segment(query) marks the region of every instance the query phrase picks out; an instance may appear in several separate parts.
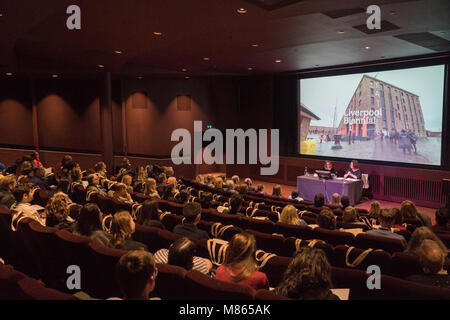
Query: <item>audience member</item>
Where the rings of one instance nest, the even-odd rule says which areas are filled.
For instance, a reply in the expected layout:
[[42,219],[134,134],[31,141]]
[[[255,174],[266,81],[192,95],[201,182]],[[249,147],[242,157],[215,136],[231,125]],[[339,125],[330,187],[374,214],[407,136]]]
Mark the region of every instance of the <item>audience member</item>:
[[401,203],[401,212],[404,219],[417,219],[421,222],[423,226],[431,227],[431,219],[428,215],[421,213],[419,213],[415,205],[412,201],[406,200]]
[[198,229],[197,226],[201,218],[201,205],[196,202],[190,202],[185,205],[183,209],[183,215],[185,218],[185,223],[175,226],[173,232],[191,238],[209,238],[208,234],[206,231]]
[[331,267],[325,254],[321,249],[312,248],[307,246],[300,248],[284,273],[283,278],[279,286],[275,289],[275,293],[292,299],[301,300],[339,300],[339,298],[331,292],[332,285],[331,276]]
[[381,212],[381,207],[379,202],[377,201],[373,201],[370,206],[369,213],[369,218],[371,218],[377,220],[378,220],[379,217]]
[[111,239],[111,235],[102,229],[101,212],[97,204],[92,203],[88,203],[83,206],[80,212],[80,214],[73,229],[73,233],[79,235],[85,236],[91,239],[99,242],[106,246],[107,246]]
[[297,191],[293,190],[295,191],[292,191],[291,195],[289,195],[288,199],[290,200],[303,201],[303,198],[300,197]]
[[126,185],[122,183],[119,183],[115,184],[115,190],[113,195],[113,199],[114,199],[121,202],[132,204],[133,202],[133,200],[130,194],[128,193]]
[[223,190],[228,192],[237,194],[238,193],[235,189],[235,185],[233,181],[231,180],[226,180],[225,185],[227,186]]
[[240,180],[239,176],[237,175],[233,175],[231,179],[235,185],[239,184]]
[[146,200],[137,214],[137,218],[136,223],[140,225],[154,227],[161,229],[165,229],[165,227],[160,220],[159,216],[160,212],[159,207],[159,202],[152,200]]
[[43,165],[39,158],[39,153],[37,151],[33,151],[31,154],[32,162],[33,167],[43,167]]
[[402,230],[406,230],[406,227],[403,226],[403,218],[401,210],[397,208],[392,208],[391,211],[393,212],[394,216],[394,223],[393,228],[399,229]]
[[[116,275],[124,300],[160,300],[160,298],[150,298],[150,293],[154,290],[158,271],[154,258],[152,254],[143,250],[134,250],[128,252],[121,257],[116,267]],[[112,300],[116,300],[119,298],[109,298]]]
[[330,204],[331,205],[337,207],[342,207],[340,194],[338,193],[334,193],[332,194],[332,198]]
[[46,226],[50,227],[54,227],[58,229],[66,229],[71,232],[75,226],[75,222],[69,215],[69,205],[71,202],[67,195],[63,193],[57,193],[50,198],[45,208],[46,220]]
[[266,192],[264,190],[264,186],[261,184],[260,183],[257,187],[257,193],[264,195],[266,195]]
[[169,249],[164,248],[157,251],[154,256],[156,263],[167,264],[173,265],[185,268],[187,270],[195,270],[205,274],[208,274],[212,268],[211,260],[195,256],[196,248],[196,244],[188,238],[184,237],[179,239],[170,245]]
[[427,239],[435,241],[441,248],[443,252],[447,252],[448,250],[446,246],[438,236],[428,227],[419,227],[415,229],[415,230],[412,234],[407,246],[405,252],[410,254],[419,255],[420,246],[423,240]]
[[132,193],[133,191],[133,185],[132,187],[133,177],[130,175],[127,174],[122,176],[121,183],[125,184],[126,185],[126,189],[128,193]]
[[111,228],[111,238],[109,244],[110,247],[128,251],[142,249],[147,250],[147,246],[142,243],[130,239],[135,230],[135,224],[129,212],[125,211],[119,211],[114,214],[112,219]]
[[323,208],[317,216],[317,222],[316,222],[319,227],[331,230],[335,230],[336,228],[336,217],[332,211],[328,208]]
[[248,187],[248,191],[253,192],[255,191],[255,188],[253,187],[253,183],[251,179],[250,178],[246,178],[245,177],[244,182]]
[[0,204],[2,204],[9,208],[16,202],[16,200],[13,194],[13,190],[17,185],[16,178],[13,174],[8,176],[4,176],[0,178]]
[[68,195],[70,191],[70,180],[69,180],[66,178],[62,178],[60,179],[59,180],[56,189],[56,193],[60,192],[64,193]]
[[323,207],[325,203],[325,199],[323,194],[319,193],[321,194],[316,194],[314,198],[314,207],[318,208],[322,208]]
[[156,188],[156,180],[152,178],[147,178],[144,183],[144,189],[143,191],[144,195],[157,198],[160,198],[160,196],[157,191]]
[[223,187],[223,179],[219,177],[218,177],[215,179],[214,186],[216,189],[222,189]]
[[446,288],[450,289],[450,276],[444,268],[444,263],[447,253],[447,252],[444,253],[439,245],[435,241],[428,239],[424,239],[421,244],[419,251],[420,262],[423,269],[423,274],[412,275],[407,278],[407,280],[423,284],[428,285]]
[[87,178],[88,183],[87,192],[92,192],[101,194],[102,196],[106,196],[107,194],[106,190],[102,187],[100,185],[100,180],[98,175],[96,174],[89,174]]
[[449,217],[449,213],[447,208],[441,208],[437,210],[436,210],[435,214],[436,224],[431,228],[434,232],[438,234],[442,233],[447,234],[445,233],[450,233]]
[[72,184],[77,184],[82,185],[82,172],[80,168],[78,167],[74,167],[70,172],[70,176]]
[[52,188],[50,188],[50,187],[44,179],[45,171],[44,167],[38,166],[33,168],[33,175],[30,179],[30,182],[37,186],[42,190],[43,190],[47,191],[51,196],[54,192]]
[[225,261],[223,265],[219,266],[216,272],[216,279],[228,282],[241,284],[249,286],[256,290],[261,289],[269,289],[269,284],[267,276],[264,273],[257,271],[256,252],[256,241],[253,235],[246,233],[240,233],[233,236],[228,246],[225,257]]
[[350,200],[348,196],[343,196],[341,199],[342,210],[343,210],[350,205]]
[[97,175],[101,178],[103,179],[107,179],[107,167],[105,163],[103,162],[97,162],[94,167],[94,170]]
[[30,185],[20,185],[15,187],[12,192],[16,201],[11,207],[11,210],[15,210],[16,212],[13,216],[12,220],[15,221],[27,217],[31,218],[35,220],[44,226],[46,225],[45,218],[45,208],[37,205],[32,205],[30,203],[33,199],[34,193],[39,189],[36,187],[31,188]]
[[191,197],[189,192],[187,188],[181,190],[180,191],[174,198],[176,203],[186,204],[188,201],[189,203],[190,197]]
[[279,185],[274,185],[273,188],[272,196],[278,197],[282,197],[281,186]]
[[280,222],[293,225],[297,225],[306,226],[308,225],[304,220],[299,218],[297,211],[297,209],[292,205],[286,205],[283,209],[279,218],[279,222]]
[[379,221],[381,226],[380,228],[367,231],[366,233],[380,237],[399,240],[405,249],[407,245],[405,238],[401,235],[395,233],[391,231],[391,227],[393,226],[395,218],[394,213],[389,209],[382,209],[379,217]]
[[243,201],[244,203],[244,198],[240,195],[238,194],[234,194],[236,195],[232,195],[230,199],[230,208],[223,211],[223,213],[230,214],[235,214],[243,216],[245,216],[245,214],[241,212],[242,206]]

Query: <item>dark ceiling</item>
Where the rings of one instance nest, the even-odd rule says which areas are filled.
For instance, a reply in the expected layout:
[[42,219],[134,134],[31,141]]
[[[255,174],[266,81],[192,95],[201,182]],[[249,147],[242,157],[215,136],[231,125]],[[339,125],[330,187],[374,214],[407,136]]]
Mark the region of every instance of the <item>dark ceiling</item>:
[[[364,10],[375,1],[305,0],[301,1],[283,0],[65,0],[1,0],[0,5],[0,35],[2,43],[0,50],[0,76],[4,76],[5,72],[33,74],[79,74],[96,73],[100,65],[117,75],[138,76],[185,74],[194,75],[255,74],[293,71],[321,67],[444,52],[450,51],[450,0],[424,0],[420,1],[394,0],[376,1],[381,8],[382,30],[378,32],[370,32],[364,27],[368,14]],[[81,30],[69,31],[66,27],[66,7],[75,3],[81,7]],[[246,8],[247,14],[236,13],[238,8]],[[153,32],[161,32],[162,36],[156,36]]]

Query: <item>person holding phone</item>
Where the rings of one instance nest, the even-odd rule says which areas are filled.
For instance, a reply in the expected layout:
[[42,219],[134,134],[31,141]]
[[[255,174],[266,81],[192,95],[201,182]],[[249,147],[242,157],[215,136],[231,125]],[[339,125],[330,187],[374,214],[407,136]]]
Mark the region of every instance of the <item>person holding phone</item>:
[[357,179],[361,179],[362,174],[360,170],[359,169],[359,165],[357,160],[352,160],[350,164],[350,168],[349,168],[344,176],[344,178],[350,178]]

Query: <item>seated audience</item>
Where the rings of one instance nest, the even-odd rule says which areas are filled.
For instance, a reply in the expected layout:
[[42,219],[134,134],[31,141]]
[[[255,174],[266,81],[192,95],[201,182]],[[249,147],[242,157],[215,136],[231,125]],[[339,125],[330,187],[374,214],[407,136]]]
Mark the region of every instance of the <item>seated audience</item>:
[[16,200],[13,194],[13,190],[17,185],[16,178],[13,174],[8,176],[4,176],[0,177],[0,204],[2,204],[9,208],[16,202]]
[[31,154],[32,162],[33,167],[43,167],[43,165],[39,158],[39,153],[37,151],[33,151]]
[[395,217],[393,212],[389,209],[382,209],[379,217],[379,221],[381,226],[379,229],[375,229],[367,231],[366,233],[368,234],[375,235],[379,237],[383,237],[392,239],[396,239],[400,241],[402,245],[406,248],[407,244],[405,238],[401,235],[395,233],[391,231],[391,229],[394,223]]
[[266,192],[264,190],[264,186],[261,184],[260,183],[257,187],[257,188],[256,192],[263,195],[266,195]]
[[417,227],[412,234],[407,246],[405,252],[415,255],[419,255],[420,247],[421,243],[426,239],[432,240],[438,244],[441,248],[443,252],[447,252],[448,250],[446,246],[438,236],[428,227]]
[[305,226],[309,225],[302,219],[298,217],[297,209],[292,205],[286,205],[283,209],[279,218],[279,222],[294,225],[298,225]]
[[245,177],[244,182],[248,187],[248,191],[253,192],[255,191],[255,188],[252,186],[253,184],[252,180],[250,178],[246,178]]
[[12,192],[16,201],[11,207],[11,210],[15,210],[16,212],[11,220],[15,221],[19,219],[28,217],[35,220],[45,227],[46,224],[45,219],[45,208],[37,205],[32,205],[30,203],[33,199],[34,193],[39,189],[36,187],[31,188],[29,184],[23,184],[25,185],[20,185],[14,188]]
[[243,183],[241,184],[239,184],[235,186],[235,190],[240,194],[243,195],[241,194],[246,194],[248,190],[248,188],[247,184]]
[[108,245],[113,248],[124,250],[137,250],[142,249],[147,250],[147,246],[143,243],[136,241],[130,239],[135,230],[135,224],[129,212],[125,211],[119,211],[114,214],[112,219],[111,228],[111,238]]
[[207,209],[214,207],[215,203],[215,201],[213,201],[213,194],[209,192],[202,192],[200,198],[200,203],[202,207],[202,208]]
[[[162,300],[159,298],[150,298],[150,293],[154,290],[158,271],[153,255],[151,253],[141,250],[135,250],[128,252],[121,257],[116,267],[116,272],[117,278],[124,300]],[[117,300],[121,298],[110,298],[110,300]]]
[[301,247],[285,271],[281,282],[275,290],[275,293],[292,299],[301,300],[339,300],[339,298],[331,292],[332,285],[331,276],[331,267],[325,254],[321,249],[312,248],[308,247]]
[[187,188],[183,189],[174,197],[175,202],[183,204],[186,204],[188,201],[189,203],[190,197],[191,197],[189,192]]
[[377,201],[373,201],[370,206],[369,213],[369,218],[371,218],[377,220],[378,220],[379,217],[381,212],[381,207],[379,202]]
[[343,196],[341,199],[341,203],[343,211],[346,207],[350,206],[350,200],[348,196]]
[[323,194],[316,194],[314,198],[314,207],[318,208],[322,208],[323,207],[325,203],[325,199]]
[[106,246],[107,246],[112,235],[102,230],[101,212],[97,204],[92,203],[88,203],[83,206],[80,212],[80,214],[75,225],[73,229],[73,233],[79,235],[85,236],[91,239],[99,242]]
[[160,197],[156,189],[156,180],[152,178],[147,178],[144,183],[144,189],[143,191],[144,195],[157,198],[159,199]]
[[229,244],[226,252],[224,264],[218,267],[216,274],[216,279],[227,282],[242,284],[249,286],[256,290],[261,289],[269,289],[269,284],[267,276],[264,273],[257,271],[256,252],[256,241],[253,235],[246,233],[241,233],[234,235]]
[[158,202],[153,200],[146,200],[137,214],[137,218],[136,223],[140,225],[154,227],[162,229],[165,229],[165,227],[160,220],[159,215],[160,211]]
[[132,187],[133,178],[132,176],[127,174],[128,175],[123,175],[122,180],[121,178],[121,183],[125,184],[128,193],[132,193],[133,191],[133,185]]
[[406,200],[401,203],[401,212],[404,219],[417,219],[421,222],[423,226],[431,227],[431,219],[428,215],[421,213],[419,213],[415,205],[412,201]]
[[230,203],[230,208],[223,211],[223,213],[230,214],[235,214],[243,216],[245,216],[245,214],[241,212],[242,206],[243,201],[244,203],[244,198],[240,195],[236,194],[238,195],[235,195],[231,196]]
[[42,190],[43,190],[47,191],[51,196],[54,192],[53,189],[49,186],[47,182],[44,180],[45,170],[43,167],[34,167],[33,170],[33,175],[30,179],[30,182],[37,186]]
[[202,175],[197,175],[196,178],[196,182],[200,184],[204,184],[204,180]]
[[74,167],[70,172],[70,176],[72,185],[75,184],[82,185],[82,172],[80,168],[78,167]]
[[347,224],[351,224],[352,227],[359,227],[359,225],[362,227],[367,225],[365,223],[360,221],[359,218],[358,214],[355,208],[351,206],[348,206],[344,211],[342,218],[343,226],[345,228]]
[[402,226],[403,224],[403,217],[401,212],[402,211],[397,208],[392,208],[391,210],[393,213],[395,218],[394,219],[394,223],[393,228],[399,229],[402,230],[406,230],[406,227]]
[[303,198],[300,197],[297,191],[293,190],[295,191],[292,191],[291,195],[289,195],[288,199],[290,200],[303,201]]
[[89,174],[87,178],[88,183],[87,192],[91,192],[98,193],[104,196],[107,196],[107,194],[106,190],[102,187],[101,188],[99,176],[96,174]]
[[423,269],[423,274],[412,275],[407,278],[407,280],[423,284],[428,285],[446,288],[450,289],[450,276],[444,268],[444,264],[447,252],[444,253],[439,245],[433,240],[426,239],[422,241],[419,250],[419,254],[421,265]]
[[67,195],[63,193],[59,193],[52,196],[49,200],[47,204],[45,209],[46,219],[46,226],[50,227],[54,227],[58,229],[66,229],[70,232],[75,226],[75,222],[69,215],[69,205],[71,202]]
[[222,189],[223,187],[223,179],[219,177],[218,177],[215,179],[214,186],[216,189]]
[[227,191],[228,192],[237,194],[238,193],[235,189],[235,185],[233,181],[231,180],[226,180],[225,185],[226,185],[224,189],[224,191]]
[[431,228],[436,234],[442,233],[447,234],[445,233],[450,233],[449,214],[447,208],[439,208],[435,213],[436,225],[432,226]]
[[58,182],[55,193],[56,192],[57,193],[61,192],[67,194],[68,196],[70,189],[70,180],[69,180],[66,178],[61,178]]
[[117,183],[115,186],[115,190],[113,195],[113,199],[114,199],[121,202],[132,204],[133,202],[133,200],[130,194],[128,193],[126,184],[121,183]]
[[335,230],[336,228],[336,217],[332,211],[328,208],[326,208],[321,210],[319,214],[318,213],[316,222],[319,227],[331,230]]
[[337,207],[342,207],[341,200],[341,198],[339,194],[337,193],[333,193],[332,196],[330,203],[330,205]]
[[239,176],[237,175],[233,175],[231,179],[235,185],[239,184],[240,180]]
[[154,256],[156,263],[167,264],[179,266],[184,268],[187,270],[195,270],[205,274],[208,274],[212,268],[211,260],[195,256],[196,246],[194,242],[187,238],[184,237],[179,239],[170,245],[169,249],[164,248],[157,251]]
[[100,178],[105,179],[107,179],[107,167],[105,163],[103,162],[99,162],[95,164],[94,168],[95,174],[97,174]]
[[273,188],[272,196],[278,197],[282,197],[281,186],[279,185],[274,185]]
[[204,238],[208,239],[209,237],[207,232],[203,230],[198,229],[197,226],[201,218],[201,205],[196,202],[190,202],[185,205],[183,209],[183,215],[185,218],[185,223],[175,226],[173,232],[191,238],[198,238],[196,239]]

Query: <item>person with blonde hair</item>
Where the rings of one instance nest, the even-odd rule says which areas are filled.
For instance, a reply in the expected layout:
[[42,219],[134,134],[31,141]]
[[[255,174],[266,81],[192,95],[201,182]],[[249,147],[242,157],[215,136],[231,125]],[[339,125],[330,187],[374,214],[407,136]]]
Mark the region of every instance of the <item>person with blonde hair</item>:
[[130,194],[129,194],[127,190],[127,186],[123,183],[118,183],[114,185],[115,189],[115,190],[113,194],[113,199],[117,200],[118,201],[131,204],[134,203],[132,198]]
[[332,197],[330,204],[331,205],[338,207],[342,207],[340,194],[336,193],[334,193],[333,192]]
[[297,211],[297,209],[292,205],[286,205],[283,209],[280,216],[279,221],[279,222],[288,224],[293,225],[299,225],[306,226],[308,225],[304,220],[299,218]]
[[132,176],[127,174],[128,175],[124,175],[121,180],[121,183],[125,184],[127,189],[127,192],[133,192],[133,188],[132,183],[133,179]]
[[111,226],[111,238],[109,244],[110,247],[128,251],[131,250],[137,250],[142,249],[147,250],[147,246],[143,243],[136,241],[130,239],[135,230],[135,223],[132,218],[129,212],[125,211],[119,211],[114,214],[112,219]]
[[370,206],[369,213],[369,217],[374,219],[378,219],[380,215],[381,211],[381,207],[379,202],[377,201],[373,201]]
[[442,241],[429,227],[424,226],[422,227],[418,227],[412,234],[405,251],[407,253],[418,255],[420,248],[421,243],[426,239],[432,240],[436,242],[442,250],[444,252],[448,252],[446,245]]
[[259,272],[256,259],[256,241],[253,235],[246,233],[241,233],[234,235],[229,244],[226,252],[224,264],[219,267],[216,272],[216,279],[227,282],[242,284],[249,286],[256,290],[261,289],[269,289],[269,284],[268,279],[265,273]]
[[69,206],[72,202],[66,194],[61,192],[57,193],[50,198],[45,208],[46,220],[46,226],[50,227],[54,227],[58,229],[67,229],[71,232],[75,226],[74,221],[69,215]]
[[428,215],[421,213],[419,213],[415,205],[412,201],[408,200],[406,200],[401,203],[401,208],[400,210],[402,215],[404,219],[417,219],[421,222],[423,226],[431,227],[432,223],[431,224],[431,219]]
[[217,177],[215,180],[214,185],[216,189],[222,189],[223,187],[223,179],[221,177]]
[[144,195],[152,197],[160,198],[160,197],[156,189],[156,180],[153,178],[147,178],[144,183],[144,189],[143,191]]

